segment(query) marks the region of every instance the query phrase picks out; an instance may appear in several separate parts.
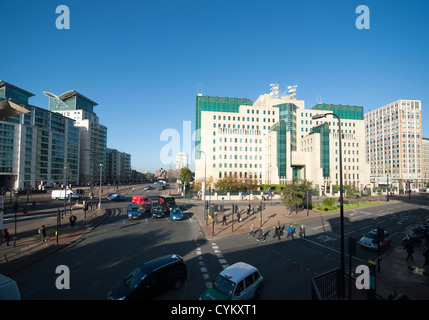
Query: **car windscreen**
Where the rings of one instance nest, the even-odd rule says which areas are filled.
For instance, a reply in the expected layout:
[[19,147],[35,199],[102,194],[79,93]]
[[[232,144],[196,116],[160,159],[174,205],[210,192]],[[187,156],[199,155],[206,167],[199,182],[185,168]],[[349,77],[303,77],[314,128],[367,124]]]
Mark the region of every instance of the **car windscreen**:
[[139,208],[137,207],[129,207],[128,210],[128,212],[138,212],[139,210]]
[[113,293],[113,297],[117,299],[118,299],[127,295],[133,291],[146,277],[146,274],[142,273],[140,268],[136,268],[119,282],[116,287]]
[[221,292],[222,293],[228,296],[232,296],[236,283],[235,283],[229,279],[226,278],[220,275],[219,274],[214,284],[214,288]]
[[375,239],[377,235],[376,233],[371,233],[373,232],[366,234],[365,237],[371,239]]

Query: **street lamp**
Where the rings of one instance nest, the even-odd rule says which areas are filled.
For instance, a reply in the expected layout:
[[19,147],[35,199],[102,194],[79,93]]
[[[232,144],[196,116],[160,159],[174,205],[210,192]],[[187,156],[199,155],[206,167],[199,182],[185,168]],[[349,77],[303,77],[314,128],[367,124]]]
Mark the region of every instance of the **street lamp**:
[[101,211],[101,195],[102,179],[102,166],[103,166],[100,162],[100,179],[99,194],[99,208]]
[[342,158],[342,140],[341,119],[334,113],[330,112],[323,114],[317,114],[312,117],[313,120],[324,118],[328,115],[331,115],[337,118],[338,122],[339,142],[339,164],[340,186],[340,246],[340,276],[339,289],[340,297],[345,298],[345,280],[344,276],[345,264],[344,234],[344,218],[343,185]]
[[207,222],[206,204],[206,172],[206,166],[207,160],[206,155],[204,151],[197,151],[195,152],[202,153],[203,153],[205,158],[205,162],[204,173],[205,171],[204,178],[204,193],[203,197],[204,209],[204,216],[206,220],[206,224]]

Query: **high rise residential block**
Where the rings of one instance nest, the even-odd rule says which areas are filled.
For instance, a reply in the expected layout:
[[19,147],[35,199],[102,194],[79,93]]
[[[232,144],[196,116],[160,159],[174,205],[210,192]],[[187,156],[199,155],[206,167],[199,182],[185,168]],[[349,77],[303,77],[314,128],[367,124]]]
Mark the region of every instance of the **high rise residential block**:
[[366,153],[367,161],[370,166],[371,181],[376,185],[386,185],[389,178],[389,185],[406,190],[409,183],[412,188],[416,188],[420,186],[424,177],[423,171],[422,156],[423,145],[422,134],[421,101],[417,100],[403,100],[401,99],[371,111],[365,114]]
[[99,118],[93,110],[97,103],[75,91],[68,91],[58,96],[60,101],[52,97],[49,98],[49,110],[58,113],[75,120],[75,126],[80,129],[80,180],[83,185],[98,184],[101,168],[103,181],[105,181],[106,173],[106,159],[107,137],[107,127],[99,123]]
[[30,110],[30,112],[3,119],[0,123],[0,185],[4,189],[24,190],[28,188],[41,188],[47,185],[60,184],[79,184],[79,140],[80,134],[79,129],[74,126],[74,120],[38,107],[29,104],[29,100],[34,94],[13,85],[4,81],[0,81],[0,100],[10,100]]

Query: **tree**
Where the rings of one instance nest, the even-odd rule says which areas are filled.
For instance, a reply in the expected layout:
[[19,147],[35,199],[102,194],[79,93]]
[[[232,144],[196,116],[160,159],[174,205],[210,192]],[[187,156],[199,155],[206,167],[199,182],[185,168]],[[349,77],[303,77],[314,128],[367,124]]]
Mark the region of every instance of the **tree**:
[[281,192],[281,199],[284,204],[289,208],[289,214],[290,216],[293,207],[295,207],[297,213],[298,211],[298,206],[300,206],[305,198],[306,192],[312,189],[312,182],[307,180],[303,180],[299,185],[295,181],[287,182]]
[[189,186],[189,184],[193,179],[193,175],[190,169],[188,168],[182,168],[180,171],[180,179],[181,179],[184,186],[185,193]]

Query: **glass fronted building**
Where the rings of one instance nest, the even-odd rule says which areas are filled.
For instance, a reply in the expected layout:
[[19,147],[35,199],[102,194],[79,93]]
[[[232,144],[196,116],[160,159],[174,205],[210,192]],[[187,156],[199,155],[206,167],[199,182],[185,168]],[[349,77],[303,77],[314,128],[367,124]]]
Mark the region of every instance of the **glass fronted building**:
[[47,185],[60,184],[66,183],[79,184],[79,129],[75,127],[73,120],[63,116],[29,104],[29,98],[35,95],[6,82],[0,80],[0,99],[9,99],[14,102],[21,105],[31,112],[14,116],[0,120],[0,184],[5,189],[24,190],[28,188],[41,188]]
[[93,110],[97,103],[77,92],[72,90],[64,93],[59,96],[60,101],[51,96],[49,99],[49,110],[53,112],[61,114],[75,121],[75,126],[80,129],[80,166],[79,170],[80,174],[80,180],[83,185],[93,185],[98,183],[101,169],[102,180],[105,181],[108,173],[106,169],[107,128],[99,123],[99,118]]

